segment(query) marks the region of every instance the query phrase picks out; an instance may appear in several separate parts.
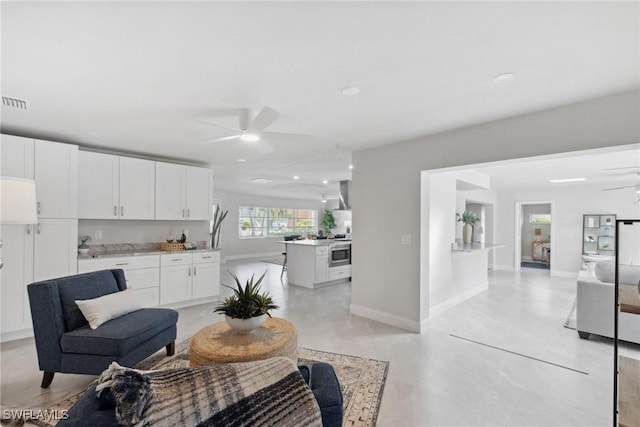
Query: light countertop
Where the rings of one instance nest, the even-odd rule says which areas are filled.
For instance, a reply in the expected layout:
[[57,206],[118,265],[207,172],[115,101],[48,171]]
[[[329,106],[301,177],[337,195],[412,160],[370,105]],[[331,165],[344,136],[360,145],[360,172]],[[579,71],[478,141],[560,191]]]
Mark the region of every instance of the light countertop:
[[451,250],[454,253],[460,253],[483,252],[487,252],[490,250],[505,247],[507,246],[503,244],[483,243],[473,243],[466,245],[458,242],[453,244]]
[[176,251],[166,251],[155,249],[138,249],[114,251],[110,251],[92,254],[78,254],[78,260],[83,260],[100,259],[122,257],[151,255],[174,254],[199,253],[206,252],[219,251],[222,249],[206,249],[201,249],[188,250]]
[[333,243],[338,242],[345,242],[350,243],[352,239],[325,239],[315,240],[307,239],[305,240],[280,241],[277,243],[305,246],[311,246],[315,247],[320,246],[327,246]]

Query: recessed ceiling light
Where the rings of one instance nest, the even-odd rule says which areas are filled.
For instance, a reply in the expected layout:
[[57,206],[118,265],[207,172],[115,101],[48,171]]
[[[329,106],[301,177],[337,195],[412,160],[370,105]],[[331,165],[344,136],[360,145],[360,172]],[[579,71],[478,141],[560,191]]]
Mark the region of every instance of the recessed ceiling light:
[[246,159],[240,158],[239,159],[238,157],[237,162],[246,162]]
[[354,167],[351,163],[349,166],[349,169],[353,169]]
[[516,74],[510,73],[505,73],[497,75],[493,78],[493,82],[496,83],[501,83],[510,81],[514,79],[515,75]]
[[295,175],[297,176],[293,176],[294,181],[295,180],[298,180],[299,178],[299,176]]
[[323,180],[322,183],[322,184],[326,184],[324,185],[328,184],[328,181],[327,180]]
[[359,92],[359,88],[357,87],[347,86],[341,89],[343,90],[341,91],[344,96],[354,96],[358,94]]
[[241,140],[247,142],[255,142],[259,140],[260,139],[259,135],[250,133],[243,133],[240,137]]
[[272,182],[273,181],[268,179],[262,178],[256,178],[251,180],[251,182],[255,183],[264,184]]
[[552,183],[564,183],[577,182],[586,181],[586,178],[582,177],[578,177],[580,178],[575,178],[555,179],[549,179],[549,182]]

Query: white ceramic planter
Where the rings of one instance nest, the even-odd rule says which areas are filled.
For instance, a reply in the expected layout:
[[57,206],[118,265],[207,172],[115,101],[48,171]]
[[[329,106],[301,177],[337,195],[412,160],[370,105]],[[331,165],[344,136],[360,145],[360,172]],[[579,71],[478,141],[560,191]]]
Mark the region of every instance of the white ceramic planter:
[[264,313],[263,315],[247,319],[232,318],[225,315],[225,319],[227,323],[230,327],[236,331],[243,333],[249,333],[258,328],[265,322],[268,316]]

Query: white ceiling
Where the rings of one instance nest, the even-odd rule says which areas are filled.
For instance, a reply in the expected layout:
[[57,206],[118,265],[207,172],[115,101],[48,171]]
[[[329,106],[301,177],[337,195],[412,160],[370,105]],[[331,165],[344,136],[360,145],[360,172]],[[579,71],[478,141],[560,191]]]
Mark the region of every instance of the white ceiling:
[[[218,189],[278,197],[319,199],[322,193],[336,194],[338,180],[348,179],[352,151],[637,88],[639,84],[639,2],[138,2],[2,2],[2,94],[31,101],[29,113],[2,108],[2,131],[102,148],[213,165]],[[272,142],[275,152],[263,155],[248,143],[236,141],[202,144],[197,142],[231,134],[227,131],[189,118],[197,115],[235,128],[238,119],[215,113],[224,108],[250,108],[256,111],[267,105],[282,114],[268,131],[314,135],[313,143]],[[492,77],[505,72],[516,73],[514,81],[493,84]],[[349,85],[360,87],[359,96],[343,97],[340,89]],[[272,179],[272,183],[260,185],[248,182],[257,176]]]

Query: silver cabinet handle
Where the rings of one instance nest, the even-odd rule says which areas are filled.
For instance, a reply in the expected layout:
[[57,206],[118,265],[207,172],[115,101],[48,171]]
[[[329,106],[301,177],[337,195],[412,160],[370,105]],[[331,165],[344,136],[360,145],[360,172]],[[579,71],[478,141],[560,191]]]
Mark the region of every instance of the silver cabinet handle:
[[117,263],[114,265],[119,266],[125,266],[129,264],[127,263]]
[[182,217],[185,218],[185,210],[183,207],[182,212]]
[[118,213],[118,209],[117,205],[114,205],[114,216],[117,216],[118,215],[117,211]]
[[191,217],[190,216],[190,210],[191,209],[187,208],[187,218]]
[[125,207],[121,206],[120,211],[120,216],[123,217],[124,215],[124,208]]
[[177,262],[175,261],[179,261],[183,260],[180,258],[176,258],[178,259],[173,259],[170,261]]
[[37,234],[41,234],[41,226],[38,222],[37,227]]
[[29,235],[31,234],[31,225],[26,225],[26,234]]
[[191,276],[191,267],[189,267],[188,270],[188,276]]
[[203,256],[202,259],[209,259],[213,257],[210,256]]
[[37,202],[37,213],[38,215],[41,214],[41,202]]
[[193,274],[195,277],[197,273],[196,269],[196,266],[194,266],[193,269]]

